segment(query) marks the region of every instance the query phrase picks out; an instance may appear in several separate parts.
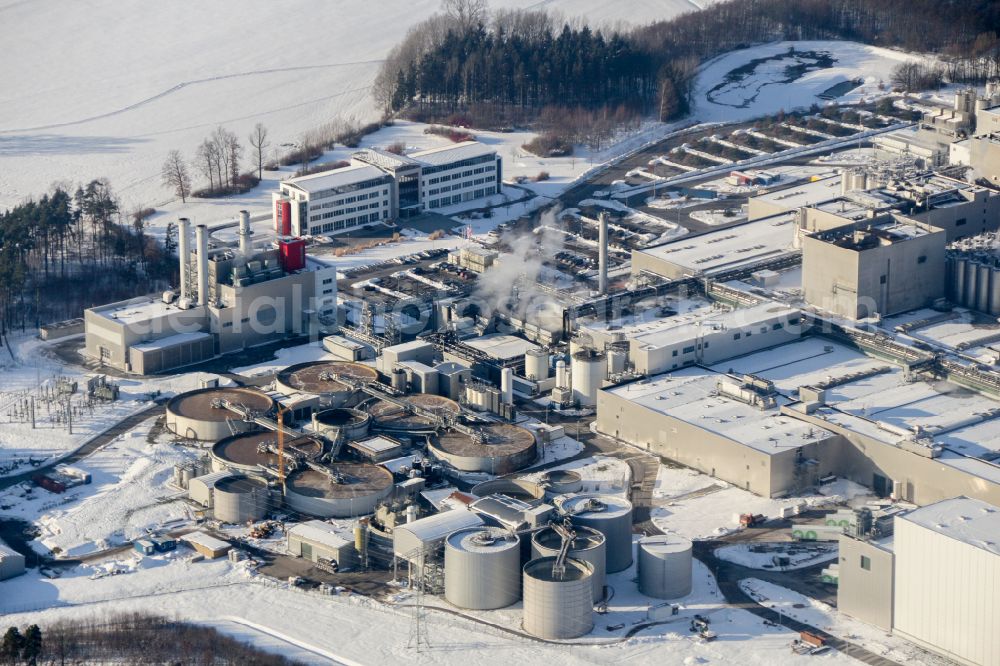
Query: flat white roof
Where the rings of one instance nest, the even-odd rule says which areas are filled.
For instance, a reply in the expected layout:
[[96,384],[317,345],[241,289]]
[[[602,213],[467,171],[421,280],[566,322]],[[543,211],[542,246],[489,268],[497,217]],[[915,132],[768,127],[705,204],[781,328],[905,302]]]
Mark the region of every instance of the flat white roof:
[[496,153],[495,149],[485,144],[475,141],[468,141],[451,145],[409,153],[408,157],[430,166],[440,166],[463,160]]
[[385,172],[373,165],[354,165],[332,170],[285,180],[280,184],[292,186],[307,193],[312,193],[357,183],[386,176]]
[[753,197],[750,199],[766,202],[772,205],[778,205],[788,210],[792,210],[802,207],[812,205],[838,197],[841,193],[841,174],[837,174],[805,183],[796,184],[792,187],[762,194]]
[[395,531],[404,531],[409,533],[421,542],[426,543],[442,539],[452,532],[469,527],[475,527],[485,524],[480,516],[467,509],[451,509],[395,527]]
[[11,548],[2,541],[0,541],[0,560],[9,559],[24,559],[24,556]]
[[401,443],[385,436],[380,435],[352,442],[353,446],[366,449],[378,453],[389,451],[393,449],[401,447]]
[[197,544],[212,550],[222,550],[231,546],[231,544],[201,531],[195,531],[182,536],[181,540],[185,541],[192,544]]
[[[659,348],[673,345],[692,340],[715,331],[739,330],[776,317],[796,318],[800,313],[798,309],[774,303],[764,303],[746,308],[740,308],[730,311],[722,310],[708,306],[669,317],[623,325],[611,332],[624,334],[626,338],[651,348]],[[593,328],[604,333],[606,328],[598,326]],[[590,328],[585,325],[581,328]]]
[[334,526],[319,520],[313,520],[298,524],[289,528],[288,535],[293,536],[335,549],[339,549],[351,545],[352,542],[336,533],[336,529]]
[[733,268],[780,256],[794,251],[792,247],[795,230],[795,213],[787,212],[690,238],[684,237],[666,244],[634,252],[677,265],[690,274],[709,273]]
[[649,409],[672,417],[767,454],[772,455],[831,437],[833,433],[780,413],[779,408],[791,400],[779,395],[775,408],[762,410],[718,393],[717,385],[720,380],[737,383],[737,379],[707,368],[692,367],[609,389],[609,393],[622,397]]
[[[119,321],[126,324],[144,321],[172,313],[186,311],[179,308],[176,300],[170,304],[164,302],[161,298],[148,297],[134,299],[92,308],[92,311],[108,319]],[[197,312],[202,306],[195,305],[187,310],[187,312]]]
[[462,341],[467,345],[476,349],[494,358],[505,360],[522,356],[529,350],[538,349],[538,345],[522,338],[506,334],[491,334]]
[[898,516],[897,519],[907,521],[951,538],[990,552],[1000,556],[1000,509],[983,501],[966,497],[958,497],[922,507]]

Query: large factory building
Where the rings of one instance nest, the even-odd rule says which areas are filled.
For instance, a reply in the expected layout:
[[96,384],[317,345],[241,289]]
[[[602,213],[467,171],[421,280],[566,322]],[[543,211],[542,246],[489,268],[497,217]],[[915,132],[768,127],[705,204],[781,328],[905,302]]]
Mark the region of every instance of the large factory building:
[[453,145],[401,155],[374,149],[360,150],[352,156],[350,165],[328,171],[285,180],[272,196],[274,229],[280,235],[340,234],[371,224],[403,218],[500,193],[502,178],[502,162],[495,149],[475,141],[467,141]]
[[195,252],[189,252],[190,223],[185,219],[180,220],[179,246],[181,283],[180,293],[167,292],[160,298],[144,297],[97,307],[85,310],[86,354],[106,365],[135,374],[151,374],[194,363],[254,345],[312,331],[321,317],[332,318],[336,313],[336,268],[306,258],[304,241],[296,239],[279,240],[277,248],[253,249],[247,211],[241,214],[239,247],[209,247],[209,229],[203,225],[197,226]]

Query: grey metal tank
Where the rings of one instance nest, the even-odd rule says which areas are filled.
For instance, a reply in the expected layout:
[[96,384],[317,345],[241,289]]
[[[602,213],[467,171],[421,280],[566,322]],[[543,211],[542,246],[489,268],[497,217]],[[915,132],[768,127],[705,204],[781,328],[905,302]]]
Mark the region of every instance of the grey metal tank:
[[[606,539],[602,533],[589,527],[579,526],[575,528],[576,535],[568,551],[568,557],[591,564],[593,568],[592,584],[593,590],[593,599],[595,603],[604,598],[604,594],[606,562]],[[551,528],[547,528],[535,533],[532,537],[532,558],[553,557],[559,553],[562,543],[562,537]]]
[[520,537],[498,528],[473,527],[452,532],[445,540],[445,598],[454,605],[464,609],[485,610],[502,608],[517,602],[521,596]]
[[591,631],[594,625],[593,618],[592,585],[593,567],[588,563],[568,558],[565,562],[565,573],[561,576],[552,575],[556,557],[545,557],[529,561],[523,568],[523,630],[536,637],[551,640],[570,639],[584,635]]
[[645,537],[638,544],[638,586],[641,593],[647,596],[663,599],[675,599],[689,595],[692,588],[692,541],[675,534],[665,534]]
[[573,525],[589,527],[600,532],[605,536],[607,554],[606,573],[614,573],[627,569],[632,563],[632,504],[622,497],[612,495],[590,494],[582,494],[566,498],[557,503],[560,509],[569,516]]
[[269,491],[267,485],[260,480],[241,476],[237,476],[220,480],[215,484],[213,512],[216,520],[226,523],[241,524],[262,519],[267,513],[270,503]]
[[581,491],[583,487],[582,477],[578,472],[570,470],[552,470],[545,473],[542,478],[541,483],[546,488],[546,495],[550,498],[560,495],[571,493],[577,493]]

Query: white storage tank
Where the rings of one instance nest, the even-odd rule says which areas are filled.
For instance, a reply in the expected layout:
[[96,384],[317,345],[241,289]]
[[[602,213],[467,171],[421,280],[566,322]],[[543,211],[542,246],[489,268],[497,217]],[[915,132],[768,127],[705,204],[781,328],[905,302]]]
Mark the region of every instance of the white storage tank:
[[573,525],[589,527],[602,533],[606,539],[607,558],[606,563],[606,573],[615,573],[626,569],[632,565],[632,504],[621,496],[588,494],[570,497],[559,503],[563,512],[569,516]]
[[608,367],[608,372],[609,376],[618,375],[626,371],[628,360],[628,351],[627,347],[611,347],[608,351],[607,357]]
[[259,480],[241,476],[237,476],[220,480],[215,484],[213,513],[216,520],[225,523],[241,524],[251,521],[255,521],[264,518],[268,511],[270,500],[267,486]]
[[534,559],[526,564],[523,571],[523,629],[533,636],[544,639],[555,640],[577,638],[590,632],[593,627],[592,577],[593,571],[591,564],[568,558],[565,562],[565,573],[558,577],[553,575],[554,556]]
[[589,349],[583,349],[572,356],[571,370],[573,394],[574,400],[584,407],[591,407],[596,405],[597,397],[607,373],[606,357],[604,353]]
[[641,593],[647,596],[663,599],[674,599],[686,596],[692,591],[692,541],[675,534],[665,534],[645,537],[638,544],[638,586]]
[[[587,527],[579,526],[574,529],[576,535],[568,550],[568,556],[573,559],[589,563],[593,569],[592,581],[593,599],[595,603],[604,598],[604,593],[606,562],[606,539],[602,533]],[[549,527],[535,533],[532,537],[532,558],[553,557],[559,554],[562,544],[562,537],[556,531]]]
[[465,528],[452,533],[445,539],[445,598],[454,605],[464,609],[485,610],[502,608],[517,602],[521,595],[520,542],[519,537],[499,528]]
[[578,472],[571,470],[552,470],[545,473],[542,478],[541,484],[545,489],[546,494],[550,499],[560,495],[582,492],[583,482],[582,477]]
[[530,380],[539,381],[549,378],[549,354],[547,350],[539,348],[540,349],[529,349],[525,354],[525,377]]

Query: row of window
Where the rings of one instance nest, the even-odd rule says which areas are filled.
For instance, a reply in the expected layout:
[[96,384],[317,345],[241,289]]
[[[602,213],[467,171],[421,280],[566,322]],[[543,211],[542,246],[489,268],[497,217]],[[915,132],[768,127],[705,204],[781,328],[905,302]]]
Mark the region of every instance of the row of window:
[[310,200],[314,200],[326,198],[342,194],[346,194],[357,191],[387,185],[390,181],[391,177],[387,175],[382,177],[350,184],[318,192],[310,195]]
[[328,202],[312,207],[316,209],[340,207],[341,206],[382,196],[388,197],[390,191],[386,188],[381,191],[377,190],[367,193]]
[[[747,330],[745,331],[737,332],[733,334],[733,340],[740,340],[743,336],[748,338],[753,335],[753,331]],[[770,330],[775,331],[785,328],[785,323],[778,322],[771,325]],[[682,348],[681,353],[686,354],[693,353],[697,347],[693,345]],[[799,318],[793,318],[788,321],[789,327],[799,324]],[[766,334],[769,329],[767,325],[760,327],[759,333]],[[702,348],[707,349],[710,345],[710,341],[704,341]],[[671,356],[678,357],[678,350],[674,349]]]
[[432,196],[441,193],[445,193],[451,191],[456,191],[473,187],[489,182],[495,183],[495,178],[491,177],[492,178],[480,178],[437,188],[428,190],[428,196]]
[[428,179],[428,184],[436,184],[440,182],[446,182],[450,180],[458,179],[493,171],[493,167],[492,165],[488,167],[479,167],[458,173],[451,174],[447,174],[437,177]]
[[327,233],[341,230],[375,222],[388,218],[388,211],[383,211],[381,215],[377,212],[366,215],[362,215],[347,219],[324,224],[320,228],[320,233]]
[[421,169],[424,176],[454,169],[475,166],[481,164],[495,162],[496,158],[496,154],[490,154],[436,166],[425,166]]
[[359,211],[379,208],[382,202],[372,202],[374,203],[347,208],[343,210],[337,210],[310,216],[310,221],[313,222],[343,215],[349,215]]

